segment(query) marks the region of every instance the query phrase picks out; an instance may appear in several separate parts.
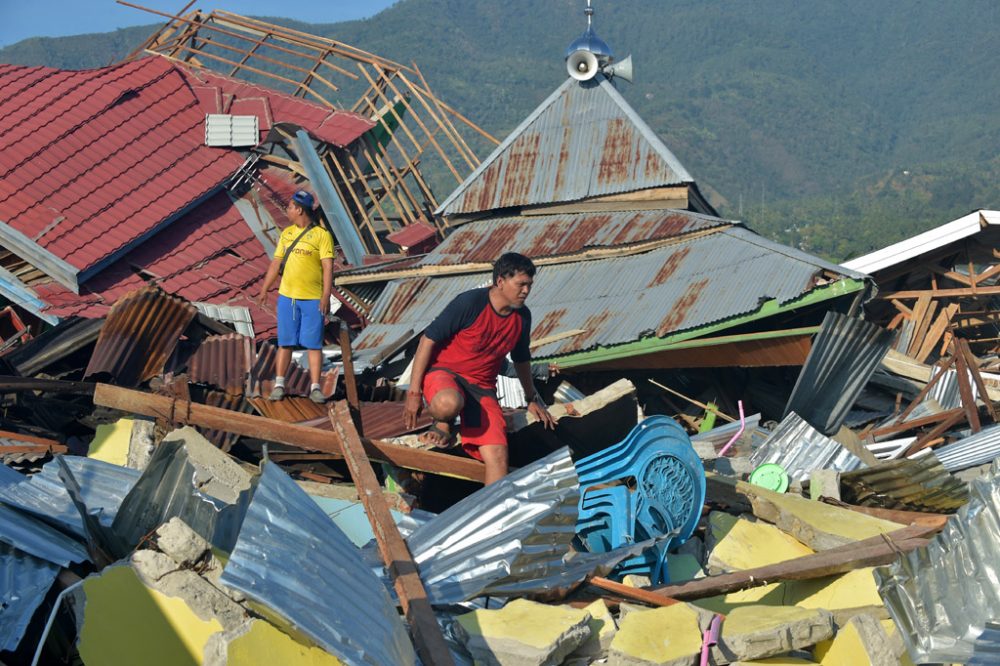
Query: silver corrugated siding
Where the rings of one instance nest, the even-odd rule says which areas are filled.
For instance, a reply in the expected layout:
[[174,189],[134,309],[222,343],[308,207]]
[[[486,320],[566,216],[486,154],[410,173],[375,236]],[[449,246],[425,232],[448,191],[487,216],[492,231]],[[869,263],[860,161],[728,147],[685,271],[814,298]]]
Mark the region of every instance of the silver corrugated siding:
[[838,431],[849,411],[892,344],[895,334],[870,323],[831,311],[827,313],[785,408],[785,415],[795,412],[823,434],[832,435]]
[[[75,535],[82,537],[86,536],[82,520],[59,476],[59,467],[57,461],[53,460],[43,466],[39,473],[26,477],[4,467],[0,467],[0,502],[20,509]],[[124,498],[132,488],[140,475],[140,471],[84,457],[67,455],[62,457],[81,487],[82,497],[89,510],[96,511],[99,522],[106,527],[110,527]]]
[[313,500],[272,462],[264,467],[242,526],[238,540],[221,577],[221,582],[274,611],[324,649],[349,664],[395,665],[408,666],[416,663],[416,656],[400,617],[384,586],[361,557],[358,550]]
[[694,182],[693,178],[662,141],[603,76],[599,75],[587,83],[569,79],[526,118],[435,211],[446,216],[491,210],[505,207],[579,200],[583,198]]
[[904,554],[891,565],[874,569],[881,597],[899,629],[911,658],[916,663],[965,663],[974,657],[995,664],[1000,650],[996,650],[996,632],[983,633],[986,623],[1000,621],[1000,576],[997,571],[1000,560],[1000,467],[995,462],[988,476],[971,481],[971,499],[927,546]]
[[807,480],[812,470],[825,469],[841,471],[848,471],[857,469],[863,465],[862,461],[837,441],[829,438],[813,428],[804,420],[793,412],[783,419],[763,445],[752,453],[750,461],[755,467],[765,463],[775,463],[781,465],[792,479]]
[[982,430],[978,433],[944,446],[935,449],[934,454],[946,469],[953,472],[988,463],[1000,456],[1000,425],[992,425]]
[[84,546],[50,526],[6,505],[0,504],[0,541],[41,559],[66,567],[73,563],[89,561],[89,556]]
[[[540,267],[528,304],[533,316],[533,339],[573,329],[583,329],[588,332],[544,345],[532,351],[537,359],[630,342],[649,336],[662,336],[758,311],[761,302],[773,299],[784,304],[812,291],[817,272],[837,268],[817,258],[767,240],[741,227],[730,227],[717,233],[632,256]],[[422,331],[456,294],[490,282],[487,273],[391,281],[372,313],[371,322],[353,343],[356,350],[373,349],[394,339],[395,332],[406,329]]]
[[44,599],[59,573],[60,566],[22,552],[0,542],[0,652],[16,650],[34,613]]

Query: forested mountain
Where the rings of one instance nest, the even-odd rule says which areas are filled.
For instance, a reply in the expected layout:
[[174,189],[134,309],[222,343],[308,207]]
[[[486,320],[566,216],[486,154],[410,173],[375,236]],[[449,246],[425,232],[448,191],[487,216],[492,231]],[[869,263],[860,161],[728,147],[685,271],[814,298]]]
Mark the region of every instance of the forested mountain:
[[[1000,207],[1000,55],[993,45],[1000,22],[1000,4],[993,0],[913,0],[903,3],[839,0],[829,2],[718,0],[610,0],[596,3],[595,29],[621,57],[633,53],[637,82],[619,88],[691,172],[725,217],[739,218],[771,237],[841,260],[980,208]],[[290,24],[404,62],[417,61],[438,94],[499,137],[507,133],[565,78],[562,57],[567,44],[584,29],[583,0],[403,0],[371,19],[330,25]],[[98,35],[27,40],[0,50],[0,61],[68,67],[105,65],[130,51],[152,30],[152,26]]]

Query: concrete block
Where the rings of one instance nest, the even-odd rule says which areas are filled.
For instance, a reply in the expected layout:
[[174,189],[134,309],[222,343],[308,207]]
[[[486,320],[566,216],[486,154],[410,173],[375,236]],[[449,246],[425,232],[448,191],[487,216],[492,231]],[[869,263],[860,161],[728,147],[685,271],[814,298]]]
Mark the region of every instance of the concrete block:
[[817,579],[797,581],[789,581],[785,583],[785,604],[798,606],[804,608],[820,608],[832,612],[837,625],[846,624],[854,615],[865,614],[880,619],[888,618],[888,613],[877,590],[872,567],[852,570],[844,574]]
[[194,427],[186,426],[171,432],[164,438],[163,442],[181,441],[186,449],[191,465],[196,469],[194,485],[203,492],[231,504],[237,503],[241,492],[250,488],[251,475],[231,458],[209,442]]
[[499,610],[479,610],[456,617],[456,632],[476,662],[490,666],[554,666],[562,663],[567,656],[582,645],[590,635],[591,614],[585,610],[541,604],[523,599],[515,599]]
[[624,584],[634,588],[642,588],[651,586],[651,581],[649,577],[635,574],[628,574],[623,577],[622,582]]
[[822,666],[896,666],[901,662],[891,648],[889,638],[881,624],[870,616],[860,615],[853,618],[839,630],[833,640],[823,642],[816,646],[815,656]]
[[814,553],[814,551],[774,526],[763,522],[737,518],[725,512],[712,512],[709,517],[708,543],[709,553],[707,565],[710,574],[729,572],[770,565]]
[[620,622],[618,631],[611,643],[608,654],[608,663],[612,666],[632,666],[645,665],[668,666],[692,666],[700,654],[702,639],[702,624],[706,616],[701,610],[687,604],[682,603],[651,610],[629,612]]
[[142,417],[138,417],[133,420],[128,450],[126,466],[134,469],[143,470],[147,467],[155,448],[156,442],[156,423],[155,419]]
[[840,472],[835,470],[821,469],[811,472],[809,490],[811,499],[817,500],[821,497],[827,497],[840,500]]
[[582,610],[588,612],[591,618],[588,624],[590,635],[579,647],[570,654],[567,660],[583,659],[585,664],[592,660],[604,657],[617,631],[617,626],[605,602],[599,599]]
[[210,544],[193,530],[178,517],[172,517],[169,521],[161,525],[155,532],[155,538],[156,544],[160,551],[169,556],[180,565],[189,567],[210,555]]
[[794,607],[746,606],[732,610],[723,623],[719,645],[712,649],[717,662],[767,658],[810,646],[832,637],[834,630],[832,615],[824,610],[813,610]]

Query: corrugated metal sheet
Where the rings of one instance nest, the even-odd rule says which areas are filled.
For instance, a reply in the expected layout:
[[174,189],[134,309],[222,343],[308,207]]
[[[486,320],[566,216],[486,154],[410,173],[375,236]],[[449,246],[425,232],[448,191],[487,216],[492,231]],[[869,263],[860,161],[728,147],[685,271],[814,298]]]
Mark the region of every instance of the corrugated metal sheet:
[[[231,488],[230,471],[214,469],[221,466],[217,460],[207,459],[204,450],[191,452],[184,439],[190,439],[185,430],[200,438],[192,428],[183,428],[167,436],[156,448],[148,465],[133,488],[124,499],[112,525],[112,530],[120,541],[121,552],[115,554],[121,558],[132,550],[150,532],[173,517],[178,517],[204,538],[217,547],[227,551],[233,549],[251,494],[249,489],[240,492],[232,504],[201,489],[211,482]],[[204,446],[216,450],[209,443],[192,444],[197,447]]]
[[984,225],[1000,225],[1000,211],[982,210],[969,214],[943,225],[842,264],[846,268],[860,272],[870,274],[902,263],[979,233]]
[[[585,333],[546,344],[532,351],[537,359],[630,342],[649,336],[662,336],[758,311],[762,302],[772,299],[785,304],[815,289],[817,275],[825,269],[844,276],[835,265],[767,240],[741,227],[731,227],[713,234],[632,256],[545,266],[538,271],[528,305],[533,315],[533,340],[572,329],[585,329]],[[371,322],[352,344],[356,350],[374,349],[395,339],[409,328],[421,332],[455,295],[489,281],[489,275],[483,273],[391,281],[372,313]]]
[[925,456],[917,460],[908,459],[888,461],[870,469],[857,470],[845,473],[841,477],[841,491],[844,501],[856,505],[941,513],[954,511],[968,502],[969,493],[967,484],[951,475],[934,456]]
[[233,326],[237,333],[253,339],[255,335],[253,327],[253,321],[248,307],[216,304],[203,302],[196,302],[192,304],[203,314],[213,319]]
[[243,395],[247,390],[249,373],[256,356],[253,339],[237,333],[223,335],[210,336],[203,340],[188,362],[189,378],[192,382],[210,384],[232,395]]
[[[59,465],[53,460],[44,465],[40,472],[29,477],[25,477],[4,467],[0,467],[0,502],[31,514],[67,532],[83,538],[86,534],[82,520],[59,476]],[[68,466],[81,488],[83,500],[102,525],[110,527],[124,498],[132,488],[140,475],[140,471],[81,456],[63,456],[63,460]]]
[[[976,645],[987,623],[1000,621],[1000,591],[997,569],[1000,558],[1000,466],[994,463],[990,475],[971,481],[971,501],[948,521],[944,529],[925,547],[906,553],[889,566],[875,568],[875,575],[880,594],[899,630],[912,660],[917,663],[939,662],[964,664],[977,653],[980,659],[988,645]],[[997,663],[996,652],[988,663]],[[994,633],[990,632],[991,641],[996,639]]]
[[32,556],[0,542],[0,652],[16,650],[36,609],[40,606],[60,571],[60,566]]
[[265,464],[237,541],[221,577],[222,583],[241,592],[269,610],[268,615],[278,614],[294,628],[348,664],[395,665],[415,665],[417,658],[402,621],[385,587],[362,559],[357,549],[314,501],[274,464]]
[[310,399],[299,396],[287,396],[279,401],[272,401],[265,397],[249,398],[247,401],[261,416],[290,423],[298,423],[310,421],[318,421],[317,427],[323,427],[323,420],[329,421],[328,408],[325,404],[314,403]]
[[1000,456],[1000,425],[993,425],[983,429],[978,433],[944,446],[935,449],[934,454],[946,469],[953,472],[989,463]]
[[51,364],[96,341],[103,323],[103,319],[85,319],[77,317],[72,317],[62,321],[56,326],[27,342],[5,355],[6,360],[13,365],[21,376],[33,376]]
[[570,254],[589,248],[618,246],[676,237],[691,233],[735,224],[723,219],[685,211],[671,210],[641,211],[587,213],[497,218],[461,226],[453,231],[444,242],[423,258],[419,266],[461,264],[479,262],[494,262],[503,252],[517,252],[530,257],[543,257]]
[[569,79],[524,120],[440,206],[436,212],[448,216],[486,211],[506,207],[579,200],[583,198],[694,182],[693,178],[652,130],[603,76],[599,75],[587,83]]
[[125,386],[136,386],[160,373],[182,334],[198,311],[187,301],[170,295],[156,287],[143,287],[120,300],[113,306],[101,330],[92,356],[85,373],[85,379],[107,374],[113,383]]
[[[249,413],[250,409],[243,394],[232,394],[221,391],[208,391],[205,396],[204,404],[214,407],[242,413]],[[225,452],[229,452],[240,436],[223,430],[210,429],[199,426],[198,431],[210,442]]]
[[16,252],[35,266],[47,264],[47,255],[65,262],[76,271],[90,269],[143,240],[162,223],[211,192],[237,168],[244,158],[236,151],[204,147],[204,112],[180,69],[164,58],[152,57],[98,69],[74,71],[4,65],[0,68],[0,150],[5,158],[0,174],[0,219],[21,235],[25,246]]
[[567,448],[563,448],[528,466],[518,469],[499,481],[483,488],[419,527],[407,539],[407,544],[416,562],[432,604],[456,603],[484,595],[515,596],[565,589],[597,570],[610,571],[618,561],[650,545],[608,553],[571,553],[570,543],[575,539],[579,481]]
[[870,323],[830,311],[825,317],[785,408],[785,416],[793,411],[823,434],[832,435],[838,431],[851,408],[892,344],[895,334]]
[[256,146],[259,140],[258,115],[206,114],[205,123],[205,144],[209,146]]
[[85,562],[90,559],[86,550],[81,544],[48,525],[4,504],[0,504],[0,541],[31,555],[67,568],[71,563]]
[[760,448],[751,453],[750,462],[755,467],[765,463],[775,463],[781,465],[792,479],[803,481],[808,479],[813,470],[824,469],[846,471],[857,469],[863,465],[862,461],[841,444],[817,431],[804,420],[793,412],[783,419]]

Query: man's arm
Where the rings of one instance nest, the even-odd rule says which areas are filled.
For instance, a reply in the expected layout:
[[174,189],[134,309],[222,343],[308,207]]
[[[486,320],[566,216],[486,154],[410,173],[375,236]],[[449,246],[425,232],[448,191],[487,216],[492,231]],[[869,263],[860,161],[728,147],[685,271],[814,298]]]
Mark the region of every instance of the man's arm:
[[261,291],[257,300],[258,303],[262,308],[267,306],[268,293],[274,283],[277,279],[281,263],[281,259],[275,257],[272,261],[265,276]]
[[322,273],[322,296],[319,305],[320,312],[325,315],[330,311],[330,301],[332,290],[333,258],[325,258],[321,259]]
[[409,429],[415,428],[423,406],[422,385],[436,342],[425,335],[422,334],[412,363],[409,388],[406,395],[404,413],[404,425]]
[[531,366],[529,361],[523,361],[519,362],[514,362],[514,368],[525,394],[528,407],[528,412],[534,415],[537,419],[543,423],[545,428],[551,429],[555,429],[555,421],[538,395],[533,382],[531,370]]

